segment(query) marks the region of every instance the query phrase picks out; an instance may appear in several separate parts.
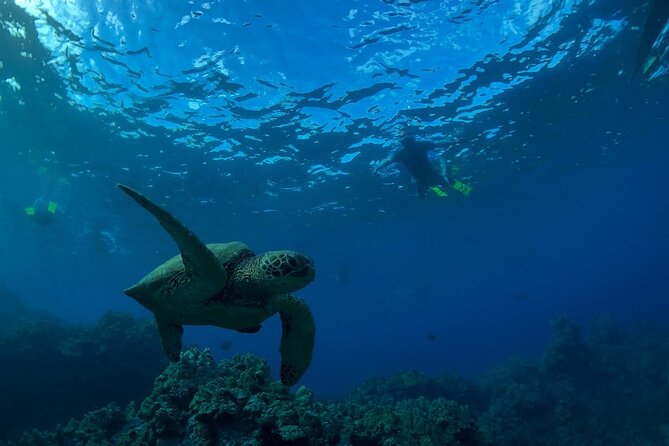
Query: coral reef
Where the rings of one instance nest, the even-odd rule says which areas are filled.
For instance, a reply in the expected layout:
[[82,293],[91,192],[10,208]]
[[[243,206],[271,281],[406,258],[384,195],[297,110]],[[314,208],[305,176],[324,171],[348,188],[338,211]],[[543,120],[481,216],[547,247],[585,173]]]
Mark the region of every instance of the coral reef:
[[474,446],[480,444],[475,420],[466,407],[452,401],[441,398],[429,399],[425,397],[401,400],[392,402],[359,406],[350,404],[341,404],[339,413],[343,416],[344,422],[343,437],[346,441],[342,444],[396,446],[411,445],[430,446],[451,445]]
[[165,367],[166,363],[155,328],[150,321],[138,320],[128,315],[119,313],[107,313],[92,327],[82,327],[66,324],[51,317],[33,319],[0,340],[0,427],[0,438],[8,438],[30,428],[52,428],[58,422],[66,421],[71,417],[80,417],[87,411],[113,401],[124,404],[143,397],[150,391],[154,379]]
[[308,388],[301,387],[294,393],[271,379],[267,362],[250,355],[238,356],[216,364],[210,352],[192,348],[183,353],[179,363],[169,365],[156,381],[152,392],[140,404],[130,403],[124,410],[117,404],[110,404],[48,432],[32,430],[6,446],[188,445],[279,446],[285,445],[390,446],[583,445],[646,446],[667,444],[669,433],[669,337],[656,329],[643,326],[624,332],[606,318],[599,318],[592,326],[586,339],[579,327],[564,318],[554,322],[554,338],[539,363],[511,359],[474,383],[453,375],[430,377],[414,371],[403,372],[393,377],[370,379],[342,401],[318,402]]
[[311,391],[302,386],[293,394],[279,383],[272,380],[267,362],[250,355],[237,355],[233,359],[216,364],[209,352],[191,348],[182,354],[181,362],[170,365],[156,381],[153,391],[137,408],[132,403],[124,411],[114,404],[88,414],[80,421],[72,421],[50,433],[35,431],[25,433],[15,444],[20,446],[35,445],[198,445],[237,445],[250,446],[273,445],[422,445],[476,445],[476,428],[474,419],[462,405],[442,398],[429,399],[424,397],[400,400],[379,404],[371,400],[367,403],[348,401],[327,404],[315,400]]
[[541,364],[537,365],[525,362],[510,361],[489,375],[482,388],[491,395],[489,408],[479,417],[479,426],[485,437],[497,445],[550,445],[596,446],[663,445],[668,443],[661,429],[669,423],[669,339],[666,333],[652,328],[640,326],[624,334],[606,317],[601,317],[592,324],[588,340],[582,337],[579,327],[565,319],[560,319],[553,324],[554,335]]
[[487,405],[487,395],[482,392],[476,384],[454,374],[443,374],[437,377],[430,377],[418,371],[410,370],[399,373],[391,378],[374,378],[368,380],[350,393],[348,400],[360,404],[377,404],[381,402],[389,402],[406,399],[414,399],[422,397],[429,398],[443,398],[456,401],[474,408],[481,409]]

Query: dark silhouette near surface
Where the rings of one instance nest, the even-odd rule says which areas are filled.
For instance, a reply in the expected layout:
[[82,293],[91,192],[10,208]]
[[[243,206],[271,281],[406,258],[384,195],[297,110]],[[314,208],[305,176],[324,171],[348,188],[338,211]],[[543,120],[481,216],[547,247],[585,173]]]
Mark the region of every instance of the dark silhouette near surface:
[[413,136],[407,136],[401,140],[402,147],[380,163],[376,168],[377,171],[393,163],[400,163],[407,169],[415,181],[417,193],[422,200],[426,197],[428,190],[432,190],[437,196],[447,196],[446,192],[442,188],[447,188],[452,187],[465,195],[469,195],[471,191],[471,187],[449,176],[444,167],[440,173],[430,161],[428,154],[431,150],[435,150],[439,147],[432,142],[428,141],[418,140]]
[[635,67],[633,74],[633,78],[646,74],[654,67],[657,62],[657,56],[650,56],[651,51],[653,46],[666,24],[669,17],[669,0],[655,0],[651,2],[650,9],[643,30],[636,56]]

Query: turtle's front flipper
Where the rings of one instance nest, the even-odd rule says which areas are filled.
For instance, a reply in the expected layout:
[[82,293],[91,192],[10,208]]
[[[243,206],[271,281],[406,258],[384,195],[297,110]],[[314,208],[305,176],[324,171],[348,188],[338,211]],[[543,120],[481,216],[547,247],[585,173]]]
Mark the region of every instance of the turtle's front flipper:
[[183,326],[170,323],[157,317],[156,320],[163,348],[166,354],[171,362],[178,362],[180,358],[180,354],[182,349],[182,344]]
[[194,233],[167,211],[142,194],[127,186],[118,183],[120,188],[155,217],[177,244],[179,248],[185,269],[187,274],[199,277],[201,281],[206,281],[208,286],[201,282],[203,294],[207,297],[207,288],[211,288],[212,292],[216,292],[223,288],[227,281],[227,275],[224,267],[220,265],[215,255]]
[[302,376],[311,363],[315,333],[315,323],[312,315],[306,303],[301,299],[292,295],[283,295],[275,299],[275,306],[280,315],[282,323],[282,336],[280,350],[282,361],[280,374],[282,383],[287,386],[293,386]]

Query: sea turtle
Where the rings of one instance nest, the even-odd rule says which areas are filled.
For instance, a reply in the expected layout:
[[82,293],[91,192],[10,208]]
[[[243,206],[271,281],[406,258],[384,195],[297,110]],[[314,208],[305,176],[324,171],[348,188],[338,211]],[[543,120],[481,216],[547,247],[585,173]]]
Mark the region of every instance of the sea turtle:
[[167,211],[140,193],[120,183],[120,188],[153,215],[178,245],[181,254],[166,261],[124,292],[154,314],[164,350],[171,362],[179,361],[182,345],[183,325],[211,325],[247,333],[254,333],[260,330],[262,322],[278,312],[282,322],[282,336],[280,350],[282,361],[280,373],[282,383],[290,387],[299,380],[310,364],[314,345],[315,325],[311,312],[305,302],[291,293],[304,287],[315,278],[313,260],[302,254],[289,250],[267,252],[257,255],[245,244],[237,241],[227,243],[205,244],[190,230]]

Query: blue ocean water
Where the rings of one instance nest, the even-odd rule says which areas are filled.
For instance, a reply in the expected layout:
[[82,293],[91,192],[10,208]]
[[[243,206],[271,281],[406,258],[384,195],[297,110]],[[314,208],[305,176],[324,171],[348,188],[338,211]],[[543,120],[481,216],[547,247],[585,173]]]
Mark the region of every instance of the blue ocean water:
[[[647,73],[634,77],[635,59],[650,3],[628,0],[366,1],[166,1],[160,2],[15,0],[0,3],[0,228],[0,284],[32,306],[74,324],[91,324],[110,309],[149,319],[151,314],[121,292],[178,250],[173,242],[154,220],[114,186],[119,182],[133,186],[168,208],[206,242],[243,241],[257,251],[294,248],[315,260],[317,280],[298,293],[310,306],[318,327],[313,362],[301,382],[323,397],[339,397],[368,378],[414,369],[431,374],[451,372],[474,377],[513,355],[540,359],[551,337],[551,321],[563,316],[584,327],[603,313],[625,327],[643,319],[665,327],[668,311],[669,191],[667,132],[669,109],[667,27],[650,50],[658,62]],[[440,144],[430,157],[436,167],[443,160],[457,177],[474,188],[468,197],[449,189],[447,197],[418,197],[410,175],[399,165],[375,172],[376,165],[399,147],[399,139],[408,131]],[[248,352],[267,359],[278,377],[280,322],[276,316],[253,336],[211,327],[186,327],[184,343],[209,347],[217,359]],[[50,201],[58,204],[51,223],[39,225],[24,210]]]

